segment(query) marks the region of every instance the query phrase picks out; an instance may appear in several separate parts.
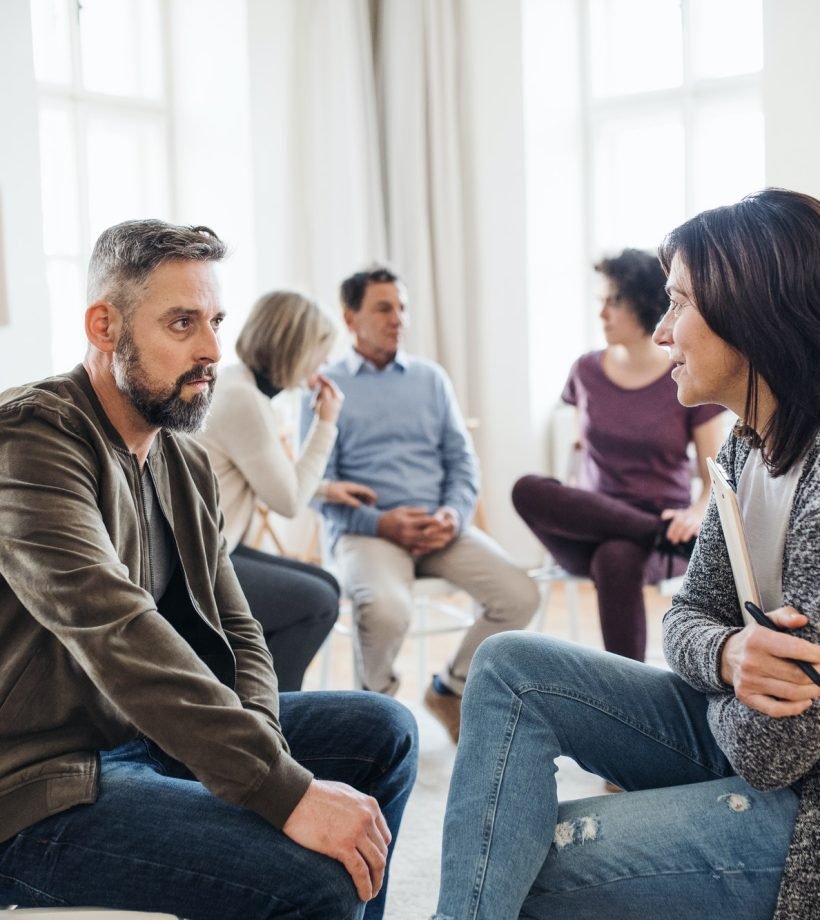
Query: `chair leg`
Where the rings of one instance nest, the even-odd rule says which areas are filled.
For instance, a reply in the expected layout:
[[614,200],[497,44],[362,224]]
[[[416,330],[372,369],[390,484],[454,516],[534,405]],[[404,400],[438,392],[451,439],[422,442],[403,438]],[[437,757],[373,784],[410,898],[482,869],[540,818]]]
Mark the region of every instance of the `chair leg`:
[[579,638],[578,590],[577,582],[570,580],[564,583],[566,596],[569,624],[570,637],[573,642],[577,642]]
[[417,668],[417,678],[418,684],[417,689],[418,699],[422,700],[426,689],[428,652],[427,643],[428,614],[430,602],[428,597],[424,596],[418,598],[415,603],[417,612],[418,629]]
[[331,629],[326,638],[319,652],[320,658],[320,690],[330,690],[330,685],[331,664],[332,652],[332,645],[334,637],[334,630]]
[[538,587],[540,598],[539,606],[530,624],[530,628],[538,632],[542,632],[551,595],[552,582],[542,580],[538,582]]

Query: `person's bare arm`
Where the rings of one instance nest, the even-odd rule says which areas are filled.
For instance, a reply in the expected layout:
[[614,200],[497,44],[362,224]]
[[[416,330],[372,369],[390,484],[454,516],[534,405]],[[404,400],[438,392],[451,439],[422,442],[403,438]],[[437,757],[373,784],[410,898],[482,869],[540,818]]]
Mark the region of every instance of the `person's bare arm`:
[[713,418],[694,429],[693,436],[701,485],[699,496],[688,507],[680,509],[665,509],[660,516],[669,522],[666,532],[667,539],[673,543],[687,542],[698,535],[703,517],[710,498],[711,486],[706,463],[707,457],[716,457],[723,441],[725,429],[724,413]]

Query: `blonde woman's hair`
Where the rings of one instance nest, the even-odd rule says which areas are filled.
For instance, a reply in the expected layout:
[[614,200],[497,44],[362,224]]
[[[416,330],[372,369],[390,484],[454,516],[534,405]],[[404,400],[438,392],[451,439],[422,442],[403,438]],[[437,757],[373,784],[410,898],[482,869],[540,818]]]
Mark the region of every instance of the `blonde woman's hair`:
[[320,347],[330,347],[336,334],[336,326],[328,314],[314,301],[299,293],[291,291],[276,291],[261,296],[254,305],[239,335],[235,348],[237,355],[250,369],[263,375],[275,386],[284,389],[298,385],[313,369],[312,364]]

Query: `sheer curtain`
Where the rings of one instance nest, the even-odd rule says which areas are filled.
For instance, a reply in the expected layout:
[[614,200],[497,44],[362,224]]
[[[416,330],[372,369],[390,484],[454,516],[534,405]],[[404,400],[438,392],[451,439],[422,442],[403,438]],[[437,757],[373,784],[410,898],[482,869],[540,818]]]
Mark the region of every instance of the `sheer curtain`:
[[[249,0],[249,19],[257,133],[255,169],[262,200],[275,201],[274,214],[267,208],[257,216],[260,273],[263,285],[300,284],[335,305],[339,280],[371,260],[389,260],[407,281],[410,300],[409,348],[444,364],[467,411],[468,393],[465,274],[458,12],[457,0],[289,0]],[[257,33],[268,32],[264,46]]]
[[464,238],[464,147],[461,128],[461,62],[458,0],[382,0],[374,5],[377,14],[375,50],[388,251],[409,285],[411,313],[410,343],[415,350],[442,363],[448,370],[465,412],[470,407],[468,330]]
[[440,362],[450,374],[464,414],[481,419],[475,439],[484,472],[482,494],[493,534],[512,550],[530,543],[510,508],[509,490],[517,474],[539,468],[529,432],[529,349],[527,337],[523,111],[520,2],[516,0],[248,0],[259,275],[261,289],[299,283],[330,305],[337,304],[339,280],[372,260],[388,259],[407,281],[410,305],[409,350]]

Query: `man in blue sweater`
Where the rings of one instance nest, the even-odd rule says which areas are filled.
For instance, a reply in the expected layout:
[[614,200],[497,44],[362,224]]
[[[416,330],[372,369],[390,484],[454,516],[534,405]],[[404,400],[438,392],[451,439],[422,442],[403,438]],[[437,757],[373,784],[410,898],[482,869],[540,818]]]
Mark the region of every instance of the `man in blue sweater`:
[[459,729],[461,696],[472,656],[483,639],[499,631],[526,627],[536,608],[539,597],[534,583],[485,533],[470,526],[478,493],[478,464],[446,373],[434,362],[406,355],[400,348],[406,321],[406,291],[399,277],[387,268],[377,266],[353,275],[340,285],[345,322],[353,337],[353,349],[326,372],[346,394],[336,442],[325,477],[363,482],[377,491],[377,505],[353,507],[325,503],[322,507],[342,582],[355,607],[357,677],[365,689],[394,695],[399,684],[393,665],[412,615],[411,586],[416,575],[442,577],[468,592],[481,606],[481,612],[446,667],[434,677],[424,697],[427,706],[457,742]]

